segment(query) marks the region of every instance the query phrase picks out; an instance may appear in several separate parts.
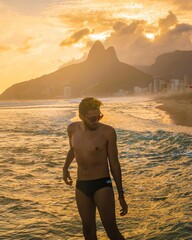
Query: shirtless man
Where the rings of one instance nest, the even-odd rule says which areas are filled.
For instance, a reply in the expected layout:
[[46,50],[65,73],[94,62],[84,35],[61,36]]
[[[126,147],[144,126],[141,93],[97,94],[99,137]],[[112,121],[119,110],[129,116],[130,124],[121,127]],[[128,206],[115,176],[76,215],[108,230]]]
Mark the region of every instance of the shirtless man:
[[118,153],[116,139],[116,133],[113,127],[98,122],[103,116],[100,110],[101,102],[94,98],[84,98],[79,105],[79,116],[82,121],[72,123],[67,127],[70,146],[63,169],[63,179],[67,185],[72,185],[72,180],[68,168],[75,157],[78,167],[77,171],[76,194],[76,199],[77,205],[83,226],[83,233],[85,240],[97,240],[96,231],[96,208],[99,210],[100,217],[109,239],[114,240],[126,240],[119,231],[116,223],[114,194],[110,177],[109,166],[117,188],[119,196],[119,202],[122,208],[119,215],[123,216],[127,213],[128,207],[124,197],[124,193],[122,185],[122,181],[120,164],[118,158]]

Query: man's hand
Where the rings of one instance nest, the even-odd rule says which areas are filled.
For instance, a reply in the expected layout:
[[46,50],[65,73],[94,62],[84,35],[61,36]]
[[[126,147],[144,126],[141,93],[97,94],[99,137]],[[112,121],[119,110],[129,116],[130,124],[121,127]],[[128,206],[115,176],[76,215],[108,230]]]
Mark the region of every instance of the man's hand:
[[65,169],[63,169],[63,178],[64,182],[68,185],[72,185],[72,181],[73,182],[71,177],[69,171]]
[[122,208],[120,211],[120,215],[123,216],[127,214],[128,210],[128,206],[124,198],[119,198],[119,202]]

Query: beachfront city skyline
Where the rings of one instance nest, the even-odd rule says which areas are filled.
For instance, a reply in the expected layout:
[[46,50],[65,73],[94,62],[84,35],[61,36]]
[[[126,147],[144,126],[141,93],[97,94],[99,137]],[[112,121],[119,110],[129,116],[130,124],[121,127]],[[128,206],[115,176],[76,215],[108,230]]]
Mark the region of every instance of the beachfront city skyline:
[[6,89],[15,83],[25,81],[34,78],[56,71],[59,67],[76,62],[80,59],[85,59],[88,52],[93,43],[97,40],[101,40],[105,47],[113,46],[116,50],[119,60],[132,65],[136,64],[141,65],[152,64],[157,56],[163,53],[178,50],[192,50],[192,18],[190,13],[192,8],[191,0],[182,2],[174,0],[158,1],[140,0],[128,1],[122,0],[117,2],[113,0],[103,1],[76,0],[76,1],[49,0],[28,2],[22,0],[6,1],[0,0],[0,13],[1,26],[0,49],[0,73],[1,77],[0,94]]

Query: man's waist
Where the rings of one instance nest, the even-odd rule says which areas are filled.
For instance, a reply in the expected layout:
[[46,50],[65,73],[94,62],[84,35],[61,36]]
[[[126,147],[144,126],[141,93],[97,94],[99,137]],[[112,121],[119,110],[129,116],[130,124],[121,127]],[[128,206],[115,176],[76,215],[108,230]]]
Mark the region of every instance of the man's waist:
[[78,172],[77,177],[79,180],[83,179],[87,180],[98,179],[106,177],[107,177],[111,176],[109,174],[109,169],[107,167],[103,166],[104,167],[87,168],[82,168],[78,167]]
[[77,182],[90,181],[91,182],[92,180],[92,182],[100,180],[102,181],[103,180],[110,180],[111,182],[111,180],[110,176],[103,176],[105,177],[93,178],[79,178],[78,176],[77,181]]

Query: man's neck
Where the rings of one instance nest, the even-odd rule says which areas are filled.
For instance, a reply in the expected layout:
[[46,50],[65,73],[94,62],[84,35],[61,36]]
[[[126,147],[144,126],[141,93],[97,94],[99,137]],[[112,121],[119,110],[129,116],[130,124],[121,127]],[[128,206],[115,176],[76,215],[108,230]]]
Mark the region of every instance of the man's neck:
[[87,126],[85,122],[82,121],[82,130],[86,132],[93,132],[97,130],[99,126],[98,124],[98,127],[96,129],[92,129],[88,127],[90,126]]

